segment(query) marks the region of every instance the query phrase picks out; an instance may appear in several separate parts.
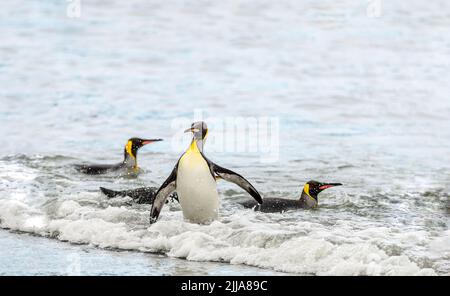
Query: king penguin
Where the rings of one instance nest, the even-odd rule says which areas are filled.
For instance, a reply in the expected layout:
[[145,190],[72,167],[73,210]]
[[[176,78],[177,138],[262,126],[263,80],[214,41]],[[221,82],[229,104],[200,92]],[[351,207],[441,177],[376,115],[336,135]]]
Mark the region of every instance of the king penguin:
[[115,171],[122,171],[126,173],[138,173],[139,169],[137,162],[137,153],[140,148],[148,144],[160,141],[163,139],[148,139],[132,138],[128,140],[124,150],[124,159],[121,163],[115,164],[87,164],[75,165],[75,168],[79,171],[86,174],[93,175],[97,175]]
[[269,213],[282,212],[290,210],[305,209],[310,209],[318,207],[318,194],[324,190],[333,187],[343,185],[340,183],[323,183],[311,180],[304,185],[303,190],[301,194],[299,199],[295,200],[291,199],[273,198],[265,198],[263,204],[257,204],[251,200],[241,203],[245,208],[252,208],[256,211],[259,211]]
[[236,184],[246,191],[260,204],[263,202],[262,198],[255,188],[242,176],[228,169],[221,167],[207,159],[203,153],[204,142],[208,133],[207,125],[203,122],[195,122],[184,132],[191,132],[193,136],[190,146],[187,150],[181,157],[175,166],[171,174],[158,190],[154,201],[152,205],[150,216],[150,223],[155,223],[167,198],[173,192],[176,190],[183,214],[185,220],[193,223],[204,224],[209,223],[218,218],[218,214],[219,200],[217,188],[216,179],[220,178]]

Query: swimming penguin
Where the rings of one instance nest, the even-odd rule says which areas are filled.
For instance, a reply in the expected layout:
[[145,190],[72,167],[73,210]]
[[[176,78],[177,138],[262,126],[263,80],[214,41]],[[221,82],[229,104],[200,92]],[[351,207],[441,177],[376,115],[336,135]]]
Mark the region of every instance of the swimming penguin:
[[[121,197],[125,197],[127,196],[132,198],[135,203],[140,204],[152,204],[153,202],[158,188],[154,187],[145,187],[134,189],[117,191],[109,189],[103,187],[99,187],[103,194],[110,198]],[[174,191],[169,197],[173,202],[174,200],[178,201],[177,195]]]
[[87,164],[75,165],[75,168],[79,171],[86,174],[93,175],[103,174],[114,171],[118,171],[122,170],[128,173],[138,173],[139,169],[137,162],[137,153],[139,149],[145,145],[163,140],[161,139],[150,139],[130,138],[127,143],[124,150],[124,158],[123,162],[116,164],[111,165],[107,164]]
[[193,132],[193,137],[190,146],[187,150],[181,157],[175,166],[171,174],[158,190],[156,197],[152,205],[150,216],[150,223],[155,223],[169,194],[176,191],[182,208],[184,218],[189,221],[195,223],[208,223],[218,218],[218,214],[219,200],[217,188],[216,179],[219,178],[232,182],[236,184],[248,192],[260,205],[263,201],[262,198],[255,188],[242,176],[228,169],[221,167],[207,159],[203,153],[203,145],[208,132],[206,123],[202,122],[195,122],[184,132]]
[[248,201],[241,203],[245,208],[254,208],[255,211],[267,212],[268,213],[282,212],[290,210],[294,210],[302,208],[310,209],[318,206],[318,194],[324,190],[333,187],[343,185],[340,183],[322,183],[315,181],[309,181],[304,185],[301,197],[297,200],[277,198],[265,198],[264,203],[259,205],[252,201]]

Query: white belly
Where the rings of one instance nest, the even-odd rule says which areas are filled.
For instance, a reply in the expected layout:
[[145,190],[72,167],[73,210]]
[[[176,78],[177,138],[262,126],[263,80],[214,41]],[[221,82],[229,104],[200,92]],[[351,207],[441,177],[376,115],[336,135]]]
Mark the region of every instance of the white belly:
[[191,153],[186,153],[180,160],[177,173],[177,186],[176,190],[178,194],[180,204],[182,208],[184,218],[189,221],[195,223],[209,223],[218,218],[218,210],[219,202],[216,182],[212,175],[206,162],[203,158],[200,153],[193,152]]

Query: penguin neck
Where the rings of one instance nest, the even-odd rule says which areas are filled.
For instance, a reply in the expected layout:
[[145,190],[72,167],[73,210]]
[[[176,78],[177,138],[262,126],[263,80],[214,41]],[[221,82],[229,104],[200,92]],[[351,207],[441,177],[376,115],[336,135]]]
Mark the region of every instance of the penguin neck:
[[124,157],[123,165],[126,167],[131,168],[136,168],[138,167],[137,160],[137,154],[136,152],[136,156],[134,156],[130,154],[125,150]]
[[200,139],[193,138],[189,148],[187,152],[192,153],[202,153],[203,151],[203,147],[204,141]]
[[302,207],[311,208],[317,207],[318,203],[318,199],[316,198],[314,198],[308,193],[303,190],[301,195],[299,199],[299,203],[300,203]]

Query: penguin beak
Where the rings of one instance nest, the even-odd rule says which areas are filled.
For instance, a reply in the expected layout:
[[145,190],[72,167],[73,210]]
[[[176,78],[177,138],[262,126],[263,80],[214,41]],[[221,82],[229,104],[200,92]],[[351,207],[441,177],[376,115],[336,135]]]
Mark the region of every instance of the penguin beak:
[[344,184],[338,183],[324,183],[326,184],[322,184],[319,186],[319,190],[322,191],[329,188],[337,186],[341,186]]
[[199,130],[195,128],[189,128],[185,130],[184,133],[193,132],[191,133],[199,132]]
[[142,146],[156,142],[163,141],[163,139],[145,139],[147,140],[142,140]]

